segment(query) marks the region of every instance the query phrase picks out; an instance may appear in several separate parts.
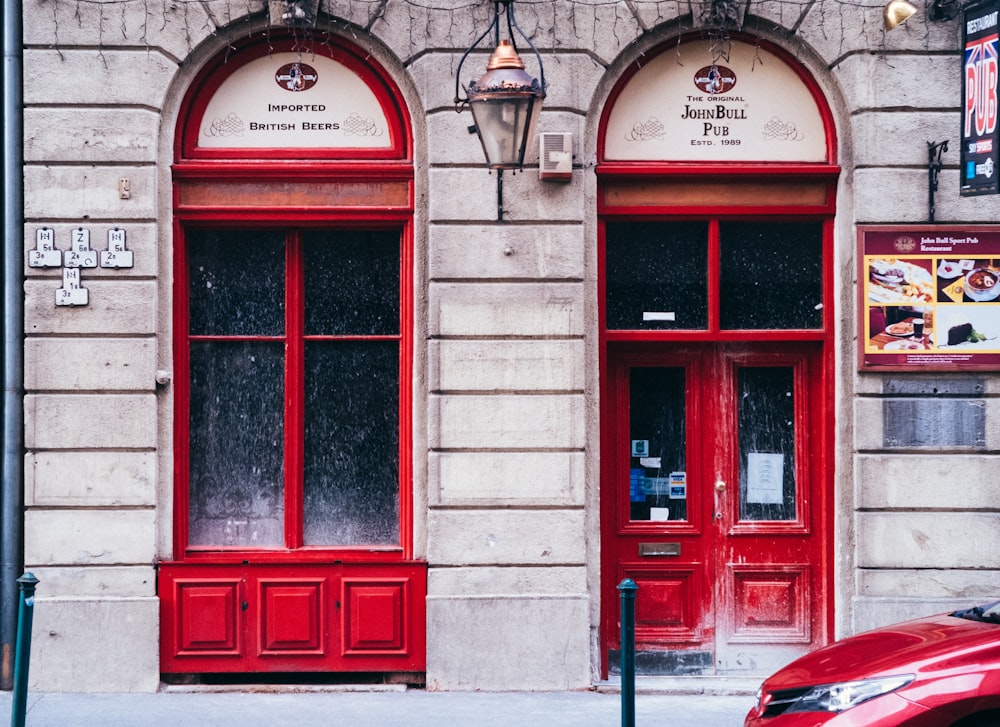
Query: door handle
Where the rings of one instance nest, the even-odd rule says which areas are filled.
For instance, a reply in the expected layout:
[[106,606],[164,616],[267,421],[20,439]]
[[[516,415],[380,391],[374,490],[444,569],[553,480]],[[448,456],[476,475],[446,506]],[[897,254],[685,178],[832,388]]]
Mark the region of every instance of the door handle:
[[[726,491],[727,487],[727,483],[721,479],[716,481],[714,487],[717,494],[720,495]],[[715,519],[720,521],[723,517],[719,501],[719,497],[717,495],[716,500],[716,506]]]

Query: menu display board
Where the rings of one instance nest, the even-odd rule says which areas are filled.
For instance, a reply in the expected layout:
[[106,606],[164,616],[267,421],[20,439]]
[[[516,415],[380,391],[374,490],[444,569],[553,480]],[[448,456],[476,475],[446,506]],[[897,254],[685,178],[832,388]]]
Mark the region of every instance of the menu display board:
[[1000,370],[1000,226],[970,228],[936,225],[922,226],[861,226],[858,231],[859,345],[861,369],[902,370],[925,369],[934,370],[979,369]]

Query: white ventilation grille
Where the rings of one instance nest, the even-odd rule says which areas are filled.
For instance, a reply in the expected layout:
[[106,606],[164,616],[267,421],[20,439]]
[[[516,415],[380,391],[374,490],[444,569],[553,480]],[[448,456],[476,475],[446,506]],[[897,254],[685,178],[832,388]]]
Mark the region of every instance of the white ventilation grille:
[[570,180],[572,176],[572,133],[541,132],[540,137],[540,161],[539,168],[540,178],[544,180]]

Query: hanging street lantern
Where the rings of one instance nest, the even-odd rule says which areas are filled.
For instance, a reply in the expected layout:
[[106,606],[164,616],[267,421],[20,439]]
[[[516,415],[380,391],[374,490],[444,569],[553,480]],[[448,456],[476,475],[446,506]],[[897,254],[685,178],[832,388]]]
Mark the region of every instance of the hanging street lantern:
[[[493,22],[463,55],[456,72],[455,109],[461,112],[467,104],[473,113],[474,129],[481,141],[488,168],[498,170],[498,220],[502,221],[502,173],[504,169],[521,170],[528,145],[533,137],[545,94],[544,71],[540,55],[514,20],[513,0],[496,0],[494,4]],[[462,98],[459,91],[462,67],[467,57],[492,32],[496,47],[488,62],[486,71],[478,80],[470,82]],[[541,80],[531,77],[527,72],[514,43],[515,29],[537,57]],[[503,4],[507,25],[508,38],[500,39],[500,8]]]
[[487,65],[487,71],[479,80],[471,83],[468,89],[468,101],[489,168],[494,169],[522,169],[528,143],[532,139],[545,95],[538,80],[531,78],[511,41],[500,40]]

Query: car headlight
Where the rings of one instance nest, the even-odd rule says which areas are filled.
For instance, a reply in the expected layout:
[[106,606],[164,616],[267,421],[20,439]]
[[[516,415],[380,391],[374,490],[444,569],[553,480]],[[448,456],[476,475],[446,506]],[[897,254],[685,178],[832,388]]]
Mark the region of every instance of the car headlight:
[[786,713],[801,712],[842,712],[866,701],[900,689],[913,681],[915,676],[910,674],[814,686],[796,700],[787,708]]

